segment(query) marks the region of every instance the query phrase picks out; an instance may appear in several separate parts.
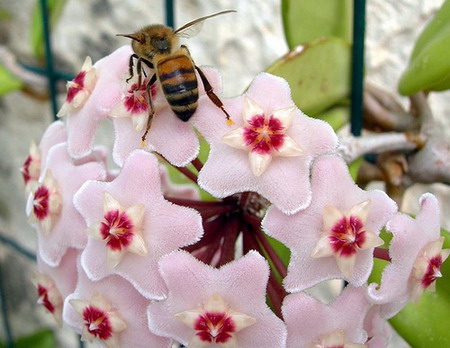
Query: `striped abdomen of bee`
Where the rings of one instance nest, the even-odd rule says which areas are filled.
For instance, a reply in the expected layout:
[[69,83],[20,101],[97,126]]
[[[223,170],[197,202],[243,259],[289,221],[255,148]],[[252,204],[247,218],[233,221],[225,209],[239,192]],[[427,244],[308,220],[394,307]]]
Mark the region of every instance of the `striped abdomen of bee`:
[[157,70],[156,74],[157,74],[166,98],[171,108],[180,120],[187,122],[196,110],[199,96],[198,95],[198,83],[193,62],[187,54],[180,53],[172,55],[159,61],[156,68]]

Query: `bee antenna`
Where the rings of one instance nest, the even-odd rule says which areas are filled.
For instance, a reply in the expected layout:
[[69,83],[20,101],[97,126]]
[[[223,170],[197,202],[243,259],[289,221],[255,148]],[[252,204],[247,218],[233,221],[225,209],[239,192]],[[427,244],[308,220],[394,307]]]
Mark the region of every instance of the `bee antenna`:
[[143,34],[137,33],[134,33],[130,34],[116,34],[116,36],[120,36],[129,38],[133,40],[137,41],[142,44],[145,43],[145,38]]

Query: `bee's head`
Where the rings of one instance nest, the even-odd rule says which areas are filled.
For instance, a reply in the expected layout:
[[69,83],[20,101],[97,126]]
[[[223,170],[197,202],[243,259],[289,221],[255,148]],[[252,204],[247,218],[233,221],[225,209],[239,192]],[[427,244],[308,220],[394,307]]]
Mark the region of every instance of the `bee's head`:
[[173,29],[164,25],[150,25],[132,34],[117,34],[120,36],[124,36],[132,39],[132,49],[138,56],[152,61],[156,55],[168,55],[178,48],[178,39],[173,30]]

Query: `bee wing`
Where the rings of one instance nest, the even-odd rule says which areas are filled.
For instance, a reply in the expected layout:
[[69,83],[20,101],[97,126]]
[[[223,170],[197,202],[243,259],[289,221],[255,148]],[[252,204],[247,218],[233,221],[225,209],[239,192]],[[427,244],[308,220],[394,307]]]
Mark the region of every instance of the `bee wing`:
[[188,23],[177,29],[174,33],[179,37],[185,38],[189,38],[193,37],[199,33],[201,31],[204,21],[209,18],[228,13],[235,12],[237,11],[233,10],[226,10],[208,16],[202,17]]

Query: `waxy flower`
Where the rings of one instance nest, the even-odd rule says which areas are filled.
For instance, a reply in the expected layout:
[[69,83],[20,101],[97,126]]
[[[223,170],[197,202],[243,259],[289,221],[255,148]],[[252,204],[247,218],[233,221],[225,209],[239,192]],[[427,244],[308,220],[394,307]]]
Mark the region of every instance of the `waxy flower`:
[[75,291],[66,298],[63,315],[64,321],[82,335],[81,340],[86,341],[96,341],[109,348],[124,347],[169,347],[169,340],[152,334],[148,329],[146,324],[145,313],[148,301],[142,296],[123,278],[116,276],[110,276],[98,282],[90,281],[82,269],[78,266],[78,273],[79,279]]
[[222,198],[239,192],[253,191],[262,195],[286,214],[292,214],[308,206],[311,199],[311,189],[309,181],[309,170],[313,158],[321,154],[333,151],[337,145],[337,138],[330,126],[325,122],[308,117],[295,107],[291,99],[289,86],[281,78],[264,73],[255,78],[244,97],[224,100],[225,108],[229,113],[236,125],[231,127],[217,121],[217,116],[208,105],[195,116],[195,125],[212,147],[209,157],[199,175],[199,185],[215,196]]
[[204,264],[186,252],[179,251],[169,254],[160,261],[160,270],[168,289],[167,299],[160,302],[151,303],[148,309],[149,329],[159,335],[171,338],[185,345],[196,347],[213,347],[217,346],[230,347],[283,347],[286,339],[286,330],[284,325],[267,306],[265,302],[265,291],[269,273],[268,264],[258,253],[253,251],[239,259],[216,269]]
[[38,303],[42,305],[46,308],[48,312],[52,314],[59,326],[62,326],[62,309],[63,299],[55,283],[51,277],[43,273],[35,272],[35,280],[34,282],[39,296]]
[[85,220],[88,227],[87,233],[91,236],[81,256],[81,263],[89,278],[93,280],[98,280],[112,274],[118,274],[130,281],[144,296],[150,299],[163,299],[165,292],[165,285],[158,271],[158,262],[161,257],[177,249],[194,243],[200,239],[203,232],[200,215],[195,210],[175,205],[165,200],[162,194],[158,162],[154,156],[142,150],[136,150],[129,156],[120,173],[112,182],[87,181],[74,196],[74,203]]
[[[148,101],[144,97],[142,89],[137,89],[136,80],[132,78],[127,85],[122,80],[121,98],[109,113],[113,120],[115,131],[115,140],[113,154],[114,161],[121,166],[126,158],[133,150],[143,148],[148,151],[154,151],[160,154],[173,165],[184,167],[197,157],[199,150],[199,143],[198,136],[190,121],[186,122],[179,119],[170,107],[158,81],[151,88],[154,113],[150,129],[143,144],[141,139],[145,131],[148,118]],[[205,92],[200,79],[197,74],[199,86],[199,96],[198,107],[193,117],[197,114],[201,114],[205,105],[214,116],[216,122],[226,124],[224,115],[221,110],[214,105]],[[221,86],[219,73],[214,69],[204,67],[203,71],[214,89],[215,93],[220,93]],[[148,74],[154,74],[150,70]]]
[[313,199],[309,207],[292,216],[287,216],[274,207],[270,208],[263,222],[263,229],[270,235],[284,243],[292,251],[287,276],[284,280],[285,288],[291,292],[297,292],[310,287],[324,280],[336,278],[343,278],[355,286],[360,286],[365,283],[372,269],[374,247],[381,244],[378,234],[387,221],[396,211],[396,205],[383,191],[365,191],[356,186],[349,174],[346,164],[339,157],[329,156],[322,156],[317,159],[312,170],[312,179]]
[[374,283],[369,286],[368,293],[372,301],[380,305],[380,315],[385,318],[390,318],[403,308],[411,298],[416,303],[425,290],[434,291],[436,279],[441,276],[440,270],[443,263],[450,253],[450,249],[442,249],[444,238],[440,236],[439,209],[437,199],[431,194],[424,194],[419,201],[421,209],[415,219],[403,214],[398,214],[387,224],[387,230],[392,232],[393,236],[389,250],[390,264],[384,269],[380,286]]
[[68,248],[82,249],[86,245],[87,237],[84,232],[86,228],[84,221],[73,205],[73,195],[87,179],[103,180],[106,174],[103,165],[95,162],[91,162],[75,165],[67,152],[67,143],[62,143],[52,147],[48,154],[41,184],[29,197],[27,209],[32,220],[37,222],[38,236],[38,247],[42,258],[49,266],[56,267]]
[[82,67],[80,72],[76,75],[72,81],[67,82],[67,94],[65,102],[56,116],[61,117],[67,115],[79,108],[84,104],[89,97],[93,90],[97,79],[96,70],[92,65],[92,59],[88,56],[85,60]]
[[288,330],[287,347],[292,348],[296,347],[329,348],[341,347],[350,348],[366,347],[365,343],[367,339],[367,335],[363,329],[363,325],[367,312],[370,308],[370,304],[366,297],[366,289],[363,287],[359,288],[347,287],[343,291],[331,304],[327,305],[321,302],[309,295],[302,293],[288,295],[285,299],[282,307],[283,315]]

